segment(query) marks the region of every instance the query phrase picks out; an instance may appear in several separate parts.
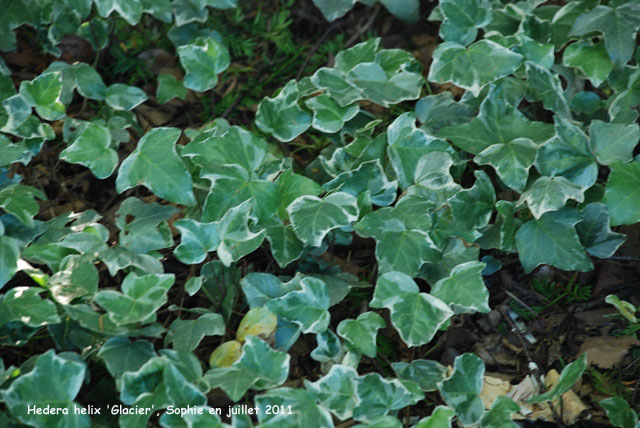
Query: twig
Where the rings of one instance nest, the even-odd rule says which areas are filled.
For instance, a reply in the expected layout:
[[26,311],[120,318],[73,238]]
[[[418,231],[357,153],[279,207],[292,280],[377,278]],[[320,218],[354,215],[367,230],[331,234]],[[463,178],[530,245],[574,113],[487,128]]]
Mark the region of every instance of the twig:
[[333,21],[330,25],[325,31],[310,51],[305,59],[296,76],[296,80],[300,80],[301,77],[312,56],[314,55],[321,45],[333,30],[336,26],[337,21]]
[[365,25],[360,28],[345,44],[345,48],[350,47],[354,43],[355,43],[360,36],[371,27],[371,26],[375,20],[380,9],[380,3],[377,3],[374,8],[374,10],[370,18]]
[[507,290],[504,290],[505,293],[521,305],[534,316],[539,319],[539,315],[524,302],[512,293]]

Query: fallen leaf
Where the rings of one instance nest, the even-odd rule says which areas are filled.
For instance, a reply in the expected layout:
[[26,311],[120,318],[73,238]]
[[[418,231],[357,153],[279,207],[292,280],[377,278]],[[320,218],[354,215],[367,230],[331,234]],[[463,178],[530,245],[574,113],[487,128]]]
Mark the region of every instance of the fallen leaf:
[[613,337],[607,336],[587,337],[577,353],[581,354],[586,352],[588,363],[604,369],[610,369],[619,364],[630,349],[635,346],[640,345],[640,341],[632,336]]

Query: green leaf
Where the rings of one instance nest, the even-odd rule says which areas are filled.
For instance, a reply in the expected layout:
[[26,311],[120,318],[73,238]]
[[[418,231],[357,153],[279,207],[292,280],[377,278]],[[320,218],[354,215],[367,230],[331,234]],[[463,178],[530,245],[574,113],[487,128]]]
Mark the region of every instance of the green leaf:
[[525,64],[525,69],[530,92],[534,95],[536,99],[541,99],[545,108],[546,109],[554,112],[558,117],[571,118],[571,114],[568,103],[564,95],[562,86],[559,77],[555,75],[547,69],[532,62],[528,61]]
[[490,220],[496,200],[495,192],[489,176],[483,170],[478,170],[474,172],[476,181],[470,189],[463,190],[459,192],[449,201],[452,209],[453,218],[461,224],[468,228],[480,228],[486,226]]
[[[332,68],[322,67],[315,72],[311,77],[311,81],[317,88],[327,92],[338,104],[344,107],[350,105],[354,102],[362,98],[361,91],[348,82],[343,72],[337,69]],[[347,72],[356,64],[351,64],[349,59],[346,71]],[[374,53],[372,49],[370,62],[374,60]],[[336,64],[338,64],[337,59],[339,55],[345,51],[341,51],[336,58]],[[361,44],[354,46],[355,48]],[[354,54],[354,57],[359,56]]]
[[499,87],[492,87],[480,107],[480,113],[474,120],[468,123],[453,126],[442,129],[436,136],[451,140],[454,144],[463,150],[475,155],[481,152],[494,144],[507,144],[514,140],[525,136],[535,143],[545,141],[553,135],[553,125],[528,120],[516,107],[509,103]]
[[520,410],[520,406],[511,399],[505,396],[498,396],[490,408],[485,414],[482,419],[480,425],[483,428],[518,428],[518,425],[512,421],[512,414]]
[[480,40],[466,48],[458,43],[450,42],[445,42],[438,45],[433,54],[433,62],[429,70],[428,80],[438,83],[450,82],[477,95],[484,86],[512,73],[522,64],[523,57],[489,40]]
[[629,405],[627,401],[619,397],[612,397],[600,401],[599,403],[605,410],[610,423],[615,427],[624,428],[635,428],[638,421],[638,417],[636,413]]
[[319,362],[324,363],[331,361],[336,362],[340,362],[345,353],[339,338],[331,329],[327,329],[324,333],[316,334],[317,347],[309,354],[311,358]]
[[590,125],[589,130],[591,139],[590,141],[593,152],[597,161],[602,165],[610,165],[616,162],[630,162],[633,157],[633,152],[640,139],[640,128],[637,123],[628,125],[616,123],[609,123],[598,120],[593,120]]
[[419,99],[424,80],[420,74],[415,72],[407,71],[402,66],[401,71],[394,73],[388,73],[378,62],[370,62],[358,64],[346,74],[346,81],[352,86],[360,90],[361,95],[359,98],[363,98],[385,107],[407,100]]
[[125,85],[126,84],[117,83],[109,86],[106,91],[105,96],[106,104],[112,108],[118,110],[122,110],[129,111],[146,101],[148,97],[144,91],[138,87]]
[[[52,349],[37,358],[35,365],[29,373],[22,375],[15,380],[8,389],[2,391],[2,397],[12,415],[24,423],[33,426],[54,426],[62,428],[90,428],[90,420],[88,415],[77,414],[75,410],[82,411],[82,407],[73,401],[77,395],[84,381],[86,369],[86,364],[77,358],[67,358],[55,354]],[[43,409],[49,406],[66,410],[66,414],[40,414],[27,411],[29,406]],[[76,353],[70,356],[77,357]]]
[[576,224],[576,229],[580,237],[581,242],[586,248],[588,253],[593,256],[601,258],[607,258],[613,255],[616,251],[624,242],[627,237],[623,234],[612,232],[610,226],[610,219],[606,207],[600,203],[591,203],[582,210],[582,221]]
[[420,292],[419,288],[410,276],[400,272],[389,272],[379,277],[376,286],[373,298],[369,305],[374,308],[386,308],[390,310],[390,316],[392,324],[398,331],[403,341],[409,346],[418,346],[429,343],[438,330],[454,313],[447,305],[439,299],[428,294]]
[[521,195],[518,205],[526,202],[533,216],[538,219],[547,212],[559,210],[564,207],[567,200],[572,199],[581,202],[584,200],[584,189],[580,186],[571,182],[562,176],[550,177],[543,176],[539,178],[525,191]]
[[[419,14],[419,0],[405,0],[401,2],[398,2],[394,0],[380,0],[380,2],[387,8],[389,12],[395,16],[400,19],[408,22],[413,23],[417,22]],[[365,0],[361,0],[361,2],[365,3]]]
[[313,111],[312,127],[320,131],[327,133],[334,133],[342,129],[345,123],[357,115],[360,109],[357,103],[352,104],[345,107],[341,106],[328,95],[322,94],[305,101],[306,106]]
[[301,196],[311,195],[312,196],[318,196],[322,191],[322,187],[314,181],[302,175],[295,174],[292,170],[285,170],[278,178],[276,183],[280,189],[280,205],[278,209],[278,215],[282,218],[287,219],[287,213],[286,208],[296,199]]
[[55,301],[63,305],[70,304],[75,298],[88,295],[93,296],[98,290],[99,273],[92,260],[89,255],[71,255],[64,258],[60,265],[60,270],[49,278],[47,286],[50,289]]
[[167,302],[167,291],[172,286],[175,279],[173,274],[161,274],[138,276],[132,272],[126,276],[121,286],[123,293],[111,290],[99,291],[94,298],[95,302],[108,311],[109,317],[113,322],[119,325],[141,322],[155,315],[155,311]]
[[269,242],[271,252],[278,265],[283,268],[301,257],[304,251],[304,245],[297,237],[291,225],[284,225],[282,221],[274,218],[265,225],[266,233],[266,237]]
[[587,354],[583,353],[576,361],[567,365],[562,371],[554,387],[550,390],[542,394],[536,395],[527,400],[528,403],[534,404],[552,400],[560,396],[569,390],[581,377],[587,366]]
[[484,413],[484,406],[482,400],[479,396],[482,389],[485,369],[483,361],[474,354],[466,353],[455,358],[453,374],[439,385],[439,390],[445,402],[455,410],[462,425],[467,426],[476,424],[480,421]]
[[170,327],[165,339],[165,343],[172,343],[173,348],[179,352],[186,351],[190,351],[194,350],[205,336],[218,335],[225,335],[225,326],[224,321],[221,315],[214,313],[207,313],[196,319],[190,320],[186,320],[178,319],[174,320]]
[[494,168],[499,178],[508,186],[514,190],[521,192],[525,188],[530,168],[533,164],[535,160],[538,147],[533,141],[527,138],[517,138],[507,143],[502,143],[490,145],[479,153],[473,158],[474,162],[480,165],[489,165]]
[[292,291],[282,296],[266,302],[265,307],[281,317],[300,326],[303,333],[320,333],[326,330],[329,323],[330,317],[328,310],[330,306],[330,302],[326,284],[322,281],[315,278],[307,277],[300,281],[300,290]]
[[356,2],[356,0],[313,0],[313,2],[320,10],[327,21],[331,22],[343,16],[352,9]]
[[431,135],[435,135],[443,128],[454,125],[471,121],[477,115],[477,110],[473,107],[462,102],[455,102],[451,92],[446,91],[435,95],[430,95],[421,99],[416,103],[415,112],[418,119],[422,124],[421,128],[428,132]]
[[379,273],[397,271],[413,276],[417,275],[422,265],[427,262],[434,262],[440,259],[440,252],[427,233],[431,227],[431,223],[428,213],[433,204],[420,198],[416,198],[404,203],[399,203],[393,208],[388,207],[377,210],[364,216],[354,227],[358,236],[375,238],[376,242],[376,258],[378,262]]
[[119,161],[118,154],[112,147],[110,131],[106,127],[90,122],[75,141],[60,153],[60,159],[70,163],[80,164],[89,168],[94,175],[100,179],[105,179],[112,175]]
[[336,192],[322,199],[314,196],[302,196],[293,201],[286,209],[294,231],[300,240],[307,245],[318,247],[322,244],[323,239],[331,230],[346,226],[357,220],[359,212],[356,197],[344,192]]
[[324,184],[323,188],[328,191],[339,191],[348,193],[356,197],[365,192],[369,192],[372,203],[379,206],[385,206],[389,205],[395,201],[398,188],[397,181],[389,181],[379,160],[375,160],[363,163],[357,168],[351,171],[345,172],[339,175],[334,179]]
[[345,420],[352,417],[353,411],[358,402],[356,391],[356,379],[358,375],[357,371],[352,368],[343,365],[335,364],[326,375],[314,382],[304,381],[305,388],[314,394],[321,405],[331,411],[339,420]]
[[611,217],[611,225],[615,226],[623,224],[632,224],[640,221],[640,211],[638,207],[640,203],[640,163],[636,162],[626,164],[616,163],[610,165],[611,170],[608,179],[603,200]]
[[119,336],[111,339],[104,343],[96,355],[104,361],[108,371],[114,378],[118,379],[126,372],[133,372],[137,371],[150,359],[157,356],[152,343],[146,340],[138,340],[131,342],[127,337]]
[[247,275],[241,280],[241,287],[250,308],[256,308],[264,306],[268,302],[272,300],[283,296],[288,293],[297,289],[297,284],[292,281],[284,283],[277,277],[270,274],[253,272]]
[[602,41],[594,44],[585,41],[571,44],[564,50],[563,57],[563,64],[570,67],[575,67],[581,70],[584,74],[591,82],[593,86],[597,88],[607,79],[613,68],[611,61],[608,56]]
[[180,46],[177,49],[181,64],[186,72],[184,82],[184,86],[189,89],[202,92],[206,91],[215,87],[218,81],[218,74],[227,69],[230,63],[230,55],[228,49],[220,42],[214,38],[200,38],[193,43]]
[[219,244],[217,223],[204,223],[196,221],[192,219],[178,219],[173,226],[181,232],[181,243],[174,251],[176,258],[186,264],[197,264],[202,262],[206,257],[208,252],[216,250]]
[[287,142],[292,140],[307,130],[310,126],[312,122],[312,118],[310,114],[301,109],[298,104],[299,92],[297,84],[295,80],[290,80],[281,90],[279,94],[275,97],[266,97],[259,103],[256,115],[255,122],[259,129],[266,133],[272,134],[274,137],[283,142]]
[[[316,428],[333,427],[333,422],[330,413],[324,408],[316,404],[315,396],[308,391],[302,389],[284,387],[272,390],[255,398],[255,404],[258,409],[257,413],[260,426],[266,428],[292,428],[303,427]],[[278,409],[270,412],[267,409]]]
[[102,18],[107,18],[114,10],[131,25],[136,25],[141,18],[143,10],[143,7],[140,0],[94,0],[95,2],[97,11]]
[[485,263],[475,261],[460,264],[454,267],[447,278],[443,278],[433,285],[431,290],[431,294],[446,303],[451,305],[455,313],[473,313],[477,312],[486,313],[490,312],[489,301],[489,292],[486,287],[482,276],[482,272],[486,266]]
[[45,289],[34,287],[16,287],[9,290],[4,296],[0,302],[0,327],[12,321],[19,321],[31,327],[39,327],[49,324],[55,324],[61,322],[55,304],[50,300],[40,298],[39,294]]
[[553,176],[562,176],[572,182],[586,189],[595,183],[597,176],[598,168],[588,143],[588,138],[581,128],[566,120],[555,116],[555,136],[539,147],[535,165],[542,175]]
[[35,188],[18,184],[14,184],[3,188],[0,192],[0,207],[6,212],[10,214],[20,221],[25,227],[32,228],[35,226],[34,217],[40,210],[40,206],[35,198],[42,199],[46,199],[45,195],[39,190]]
[[384,328],[386,324],[381,316],[374,312],[366,312],[361,314],[355,319],[346,319],[340,322],[337,328],[338,335],[347,341],[365,355],[371,358],[375,358],[377,351],[376,338],[378,329]]
[[604,37],[606,50],[613,63],[620,67],[624,66],[632,57],[635,47],[635,34],[640,27],[640,4],[631,2],[629,3],[623,3],[614,8],[608,6],[600,5],[591,10],[580,15],[574,22],[569,35],[572,36],[582,36],[594,32],[601,32]]
[[135,197],[131,197],[123,201],[116,213],[116,225],[120,229],[119,240],[119,245],[124,248],[137,253],[143,253],[172,246],[173,242],[170,230],[166,222],[170,217],[178,212],[176,208],[170,205],[161,205],[157,203],[147,203]]
[[182,100],[185,100],[187,96],[187,90],[184,86],[182,81],[178,81],[172,74],[160,74],[158,77],[158,84],[156,92],[156,98],[158,103],[163,104],[176,97]]
[[565,270],[589,271],[593,269],[593,265],[580,241],[574,226],[581,220],[576,209],[566,208],[559,211],[546,212],[539,220],[531,220],[523,225],[516,234],[516,245],[525,273],[529,273],[539,265],[546,264]]
[[467,45],[475,40],[477,36],[477,28],[483,27],[491,22],[491,6],[487,0],[465,0],[461,1],[451,0],[445,0],[439,3],[439,8],[444,18],[439,31],[440,37],[447,42],[456,42],[462,45]]
[[378,373],[370,373],[366,375],[356,378],[356,395],[360,401],[353,411],[353,417],[355,420],[368,422],[373,420],[378,417],[403,408],[416,403],[424,398],[423,392],[417,392],[409,389],[404,383],[397,379],[385,379]]
[[205,373],[205,379],[211,387],[220,387],[229,397],[233,401],[238,401],[246,392],[250,388],[258,390],[275,387],[284,383],[287,378],[289,370],[290,357],[287,353],[274,350],[265,342],[256,336],[248,336],[242,348],[243,352],[241,358],[235,362],[230,367],[214,368]]
[[72,66],[76,77],[76,83],[79,94],[86,98],[101,101],[105,100],[106,96],[107,87],[104,83],[102,78],[96,69],[85,63],[77,63]]
[[16,274],[18,267],[18,261],[20,257],[20,252],[18,244],[16,240],[7,236],[0,236],[0,289]]
[[119,169],[116,181],[116,188],[119,194],[135,186],[142,184],[158,196],[178,204],[189,205],[195,204],[195,198],[193,193],[191,176],[176,151],[175,144],[180,135],[181,131],[175,128],[155,128],[144,135],[133,152],[123,162]]
[[436,361],[430,360],[415,359],[409,363],[405,362],[395,362],[390,364],[399,379],[404,380],[415,381],[424,392],[435,391],[437,388],[437,384],[447,378],[448,374],[448,369]]
[[437,406],[429,417],[424,418],[419,421],[415,427],[416,428],[451,428],[451,420],[456,414],[455,410],[445,406]]
[[228,267],[234,262],[255,250],[260,246],[264,239],[266,231],[262,230],[258,232],[253,232],[249,226],[250,222],[256,220],[251,214],[253,200],[248,200],[235,207],[230,209],[218,223],[218,236],[220,241],[217,250],[218,257],[223,264]]
[[637,308],[631,303],[620,299],[615,295],[607,295],[605,298],[605,302],[614,306],[620,313],[624,317],[631,323],[637,323],[638,321],[635,315]]
[[60,100],[63,85],[62,76],[62,72],[55,72],[45,73],[40,75],[32,81],[22,81],[20,85],[20,94],[28,101],[31,106],[35,107],[38,114],[42,119],[54,121],[63,118],[66,112],[64,104]]
[[236,336],[238,341],[243,342],[247,336],[253,335],[265,337],[269,337],[275,330],[277,325],[277,316],[267,309],[260,307],[250,309],[242,319],[237,329]]

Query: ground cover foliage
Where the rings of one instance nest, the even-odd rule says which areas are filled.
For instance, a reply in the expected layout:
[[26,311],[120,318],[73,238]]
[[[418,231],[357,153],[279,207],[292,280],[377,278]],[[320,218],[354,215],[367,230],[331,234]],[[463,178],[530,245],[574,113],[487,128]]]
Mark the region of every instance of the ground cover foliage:
[[639,373],[637,299],[640,222],[640,77],[637,32],[640,27],[640,3],[630,0],[520,1],[480,0],[404,1],[370,0],[257,1],[213,0],[0,0],[0,288],[0,425],[10,427],[311,427],[515,427],[521,418],[567,425],[592,421],[624,428],[640,427],[635,409]]

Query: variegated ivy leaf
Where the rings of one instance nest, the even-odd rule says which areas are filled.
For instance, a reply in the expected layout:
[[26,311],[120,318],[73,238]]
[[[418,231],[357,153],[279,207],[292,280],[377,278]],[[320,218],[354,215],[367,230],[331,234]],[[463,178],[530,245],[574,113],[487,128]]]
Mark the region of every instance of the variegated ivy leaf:
[[559,117],[570,119],[571,115],[568,103],[564,95],[562,86],[559,77],[555,75],[547,69],[532,62],[527,61],[525,64],[525,70],[527,78],[527,83],[536,100],[541,99],[545,108],[555,113]]
[[126,276],[121,286],[122,292],[110,290],[99,291],[94,298],[95,302],[108,311],[110,320],[119,325],[128,324],[144,321],[151,317],[155,317],[156,310],[166,303],[168,290],[173,285],[175,278],[173,274],[161,274],[138,276],[132,272]]
[[119,161],[118,154],[112,147],[110,130],[103,126],[95,123],[90,123],[86,127],[74,142],[60,153],[60,159],[70,163],[80,164],[90,169],[94,176],[100,179],[104,179],[112,175]]
[[593,265],[579,239],[575,226],[581,219],[576,209],[565,208],[558,211],[551,211],[541,216],[539,220],[531,220],[523,225],[516,233],[516,245],[525,273],[529,273],[539,265],[546,264],[565,270],[570,270],[588,271],[593,269]]
[[458,102],[454,101],[452,93],[447,91],[434,95],[430,95],[421,99],[416,103],[415,112],[418,119],[422,124],[421,128],[428,132],[430,135],[434,135],[441,129],[450,126],[471,121],[477,115],[477,110],[472,106],[462,102]]
[[[294,428],[303,427],[316,428],[333,427],[333,421],[330,413],[323,407],[316,404],[316,397],[310,392],[306,390],[298,388],[293,388],[283,387],[274,389],[256,397],[255,402],[257,409],[258,419],[261,427],[268,428]],[[283,410],[281,411],[267,411],[274,408]]]
[[263,132],[271,134],[280,141],[287,142],[292,140],[304,132],[310,127],[312,120],[311,115],[298,106],[299,92],[297,84],[295,80],[291,80],[284,86],[276,97],[266,97],[259,103],[255,121],[256,124]]
[[496,199],[495,191],[488,175],[483,170],[476,170],[474,173],[476,181],[470,189],[460,191],[449,201],[452,209],[453,218],[460,224],[468,228],[481,228],[485,226],[489,223],[493,210]]
[[504,184],[520,193],[525,188],[528,177],[528,173],[535,160],[538,147],[533,141],[527,138],[517,138],[507,143],[494,144],[489,146],[474,157],[474,162],[480,165],[489,165],[493,167],[497,174]]
[[292,262],[299,259],[304,254],[304,244],[298,238],[290,224],[285,225],[281,219],[273,217],[267,221],[264,225],[266,232],[266,237],[268,241],[272,255],[280,267],[284,268]]
[[18,261],[20,257],[20,250],[16,240],[7,236],[0,236],[0,289],[16,274],[18,267]]
[[326,284],[322,281],[315,278],[307,277],[300,281],[300,290],[292,291],[282,296],[266,302],[265,307],[281,317],[300,326],[303,333],[320,333],[326,330],[328,326],[330,318],[328,310],[330,306],[330,301]]
[[542,394],[533,396],[526,401],[533,404],[553,400],[558,397],[559,397],[571,388],[581,377],[587,366],[587,354],[583,353],[576,361],[565,366],[553,388]]
[[314,196],[318,196],[322,191],[322,187],[314,181],[302,175],[296,174],[291,170],[289,169],[280,174],[276,182],[280,190],[280,205],[278,209],[278,215],[285,220],[287,217],[287,213],[286,208],[296,199],[301,196],[309,195]]
[[428,80],[439,83],[450,82],[458,86],[471,91],[474,95],[478,95],[480,91],[484,86],[512,73],[522,64],[523,57],[489,40],[481,40],[466,47],[454,42],[446,42],[439,44],[433,54],[433,62],[430,68]]
[[122,202],[116,214],[116,224],[120,230],[119,238],[120,240],[119,245],[124,248],[137,253],[146,253],[150,251],[169,247],[173,245],[172,233],[166,221],[173,215],[179,211],[171,205],[161,205],[157,203],[147,203],[135,197],[131,197]]
[[383,318],[375,312],[366,312],[361,314],[355,319],[346,319],[340,322],[337,328],[338,335],[347,341],[365,355],[371,358],[375,358],[377,351],[376,338],[378,329],[384,328],[386,324]]
[[611,224],[615,226],[623,224],[632,224],[640,221],[640,212],[638,209],[640,202],[640,162],[635,161],[630,163],[615,163],[610,166],[611,170],[608,179],[603,200],[611,217]]
[[588,138],[580,127],[560,117],[554,117],[555,125],[555,136],[539,147],[535,163],[536,167],[541,174],[549,176],[561,176],[586,189],[596,182],[598,168],[589,146]]
[[376,418],[416,403],[424,398],[422,391],[414,389],[415,383],[401,381],[397,379],[385,379],[378,373],[370,373],[366,375],[356,378],[356,392],[359,402],[353,410],[353,418],[358,421],[368,422]]
[[544,176],[539,178],[526,190],[521,195],[518,206],[526,202],[533,216],[538,220],[545,213],[551,211],[556,211],[565,206],[567,200],[572,199],[581,202],[584,200],[584,189],[580,186],[571,182],[562,176],[548,177]]
[[206,313],[198,318],[189,320],[177,319],[173,321],[165,338],[165,345],[171,342],[173,349],[179,351],[190,351],[194,350],[205,336],[218,335],[225,335],[225,325],[222,316],[216,313]]
[[414,201],[422,199],[431,203],[436,207],[442,207],[448,204],[449,200],[462,190],[461,186],[455,182],[451,174],[450,170],[454,163],[454,160],[448,152],[433,151],[426,154],[420,158],[416,167],[414,180],[415,184],[407,189],[407,195],[414,197]]
[[248,336],[242,348],[242,356],[229,367],[216,367],[205,373],[204,378],[211,388],[219,387],[227,394],[232,401],[238,401],[250,389],[261,390],[271,388],[280,385],[286,381],[289,371],[290,356],[286,352],[276,351],[261,339],[255,336]]
[[631,58],[635,49],[635,35],[640,27],[640,4],[631,2],[623,2],[614,8],[609,6],[600,5],[589,11],[580,15],[574,22],[569,35],[572,36],[583,36],[597,31],[602,33],[604,37],[606,50],[613,63],[620,67],[624,66]]
[[631,74],[625,89],[613,100],[608,109],[609,116],[611,117],[611,122],[618,123],[633,123],[639,118],[640,114],[634,107],[640,103],[640,70],[637,70]]
[[109,86],[106,91],[105,98],[107,105],[116,110],[122,110],[129,111],[146,101],[148,97],[144,91],[138,87],[125,85],[126,84],[117,83]]
[[605,409],[608,419],[613,426],[623,428],[633,428],[637,427],[638,419],[637,413],[632,409],[627,401],[620,397],[612,397],[600,401],[599,405]]
[[45,290],[38,287],[16,287],[11,289],[5,294],[0,302],[0,327],[8,323],[14,321],[19,321],[31,327],[40,327],[49,324],[55,324],[61,322],[55,304],[49,299],[38,296]]
[[[2,398],[12,415],[23,423],[33,426],[79,427],[86,428],[90,426],[90,420],[87,414],[82,414],[85,409],[73,400],[77,395],[85,379],[86,365],[75,353],[65,357],[56,355],[54,350],[50,350],[38,357],[32,370],[18,377],[7,390],[2,391]],[[54,404],[56,408],[67,410],[67,414],[47,414],[28,411],[28,406],[35,406],[43,409]],[[45,389],[44,385],[49,385]]]
[[35,226],[34,217],[40,210],[40,206],[35,198],[42,199],[47,199],[43,192],[35,188],[18,184],[14,184],[0,189],[0,208],[13,216],[21,222],[25,227],[32,228]]
[[436,361],[416,359],[409,363],[403,362],[395,362],[391,364],[392,367],[399,379],[409,380],[417,383],[424,392],[435,391],[438,383],[446,379],[448,375],[448,369]]
[[363,237],[370,237],[376,239],[376,258],[379,264],[378,269],[381,274],[392,271],[398,271],[413,276],[417,275],[421,266],[426,262],[440,260],[439,250],[428,235],[431,225],[428,213],[433,206],[431,202],[414,197],[409,199],[404,199],[393,208],[388,207],[377,210],[364,216],[355,226],[356,233]]
[[537,143],[545,141],[553,135],[553,126],[545,123],[528,120],[516,107],[509,103],[501,87],[492,86],[480,107],[480,114],[471,122],[444,128],[436,136],[451,140],[453,144],[465,151],[475,155],[495,144],[507,144],[518,138],[526,137]]
[[31,106],[35,107],[36,111],[41,118],[47,120],[59,120],[65,116],[66,110],[64,105],[61,100],[63,85],[62,76],[62,72],[59,71],[55,72],[43,73],[31,81],[22,81],[20,85],[20,93],[27,101]]
[[570,67],[575,67],[582,71],[586,77],[590,80],[593,86],[597,88],[605,81],[613,69],[613,65],[606,51],[602,40],[594,44],[587,41],[573,43],[566,48],[563,53],[563,64]]
[[484,413],[484,407],[483,402],[479,395],[482,389],[485,369],[483,361],[477,356],[471,353],[467,353],[456,357],[454,364],[454,369],[453,373],[450,377],[439,384],[439,390],[446,403],[454,409],[461,423],[465,426],[473,425],[479,422]]
[[218,223],[218,230],[219,244],[217,248],[217,254],[221,262],[228,267],[234,262],[258,248],[262,243],[265,236],[265,230],[261,230],[257,232],[252,231],[250,224],[255,221],[255,217],[251,213],[254,201],[248,200],[227,211],[227,212]]
[[218,231],[218,226],[216,222],[206,223],[196,221],[192,219],[179,219],[173,225],[181,232],[181,242],[174,251],[176,258],[186,264],[197,264],[202,262],[206,257],[208,252],[216,250],[219,244]]
[[119,193],[141,184],[160,197],[179,204],[192,205],[196,202],[192,189],[192,179],[185,165],[176,152],[175,144],[180,135],[181,131],[175,128],[155,128],[144,135],[133,152],[124,160],[119,169],[116,181],[116,188]]
[[[405,0],[401,2],[393,0],[379,0],[381,4],[383,4],[388,11],[399,19],[412,23],[418,22],[419,17],[419,7],[420,5],[419,0]],[[371,0],[360,0],[360,2],[367,4],[371,4]]]
[[376,160],[363,163],[357,168],[351,171],[345,172],[339,175],[334,179],[324,184],[323,188],[328,191],[335,191],[337,190],[348,193],[356,197],[365,192],[369,192],[372,203],[378,206],[388,206],[394,202],[398,188],[397,181],[389,181],[379,160]]
[[624,242],[627,237],[623,234],[612,232],[610,226],[610,219],[605,206],[600,203],[591,203],[582,209],[582,221],[576,224],[576,229],[580,237],[581,242],[586,247],[588,254],[601,258],[607,258],[613,255]]
[[214,38],[209,37],[207,38],[200,38],[190,44],[183,45],[178,47],[178,53],[181,64],[186,72],[184,80],[184,86],[189,89],[202,92],[213,88],[217,85],[218,79],[218,74],[227,69],[230,63],[230,55],[226,46]]
[[158,84],[156,94],[157,103],[163,104],[177,97],[182,100],[186,99],[187,95],[187,91],[182,81],[178,81],[175,76],[168,74],[160,74],[158,77]]
[[250,308],[256,308],[264,306],[268,302],[272,300],[283,296],[290,292],[298,289],[298,284],[292,281],[284,283],[277,277],[271,274],[253,272],[244,277],[241,281],[241,287]]
[[86,98],[100,101],[105,100],[107,88],[102,78],[95,68],[85,63],[77,63],[72,66],[75,73],[77,89],[79,94]]
[[412,71],[408,71],[402,67],[400,71],[394,73],[386,70],[383,65],[376,62],[358,64],[346,74],[346,81],[352,86],[358,89],[361,94],[360,98],[369,100],[384,107],[399,103],[406,100],[419,99],[424,80],[421,74]]
[[348,11],[352,9],[356,2],[356,0],[313,0],[313,2],[320,10],[327,21],[331,22],[345,15]]
[[449,407],[443,406],[437,406],[433,411],[431,415],[420,420],[414,428],[451,428],[451,422],[456,413],[455,411]]
[[309,354],[311,358],[319,362],[325,363],[331,361],[337,363],[344,357],[345,351],[338,336],[329,328],[325,332],[316,334],[317,347]]
[[480,262],[466,262],[454,267],[449,276],[438,281],[431,289],[431,294],[446,303],[451,305],[455,313],[473,313],[477,312],[486,313],[490,312],[489,301],[489,292],[484,283],[482,272],[487,264]]
[[335,68],[322,67],[315,72],[311,77],[311,81],[317,88],[322,90],[329,94],[339,105],[345,107],[352,104],[356,101],[362,99],[360,90],[355,87],[347,81],[344,72]]
[[444,141],[430,136],[421,129],[418,129],[415,124],[416,117],[414,113],[408,112],[399,116],[394,121],[387,129],[387,152],[393,168],[396,173],[400,187],[404,190],[414,183],[417,165],[422,156],[433,151],[441,151],[443,152],[452,150],[448,143]]
[[439,8],[444,18],[439,30],[439,35],[444,41],[451,42],[456,42],[462,45],[467,45],[475,40],[477,36],[477,28],[483,27],[491,22],[491,6],[488,0],[444,0],[439,3]]
[[56,301],[62,305],[70,304],[75,298],[87,295],[92,296],[98,291],[99,273],[93,262],[92,256],[88,254],[78,255],[73,254],[68,256],[63,259],[60,265],[60,270],[49,278],[47,285]]
[[480,426],[483,428],[518,428],[519,426],[512,421],[512,414],[520,410],[520,406],[511,399],[505,396],[498,396],[488,411],[484,415],[481,421]]
[[388,272],[378,278],[373,298],[369,306],[376,308],[386,308],[390,310],[391,321],[405,343],[409,346],[417,346],[429,343],[440,327],[453,315],[453,311],[441,300],[426,293],[421,293],[419,288],[410,276],[400,272]]
[[633,156],[633,150],[640,140],[640,127],[636,124],[628,124],[610,123],[597,120],[593,120],[590,125],[589,129],[590,137],[590,146],[599,164],[604,165],[610,165],[616,162],[628,162],[632,160]]
[[277,324],[277,316],[267,309],[266,308],[258,307],[249,310],[242,319],[238,327],[236,335],[239,342],[244,342],[247,336],[253,335],[267,337],[275,331]]
[[137,340],[133,343],[126,337],[120,335],[109,340],[103,344],[96,355],[103,360],[109,372],[114,378],[118,379],[126,372],[133,372],[137,371],[150,359],[157,356],[152,343],[146,340]]
[[143,6],[141,0],[94,0],[95,2],[98,13],[102,18],[107,18],[114,10],[131,25],[136,25],[142,16]]
[[357,115],[360,109],[357,103],[342,107],[328,95],[323,94],[309,99],[304,103],[313,111],[312,127],[320,131],[327,133],[334,133],[342,129],[345,123]]
[[345,420],[352,417],[354,407],[358,404],[358,397],[356,393],[356,379],[358,375],[357,371],[353,368],[337,364],[332,366],[330,370],[325,376],[314,382],[304,381],[305,388],[314,394],[321,405],[325,407],[329,410],[340,420]]
[[324,238],[331,230],[350,225],[358,219],[359,210],[356,197],[344,192],[338,192],[327,196],[323,199],[313,196],[302,196],[293,201],[286,209],[294,231],[300,240],[307,245],[317,247],[321,245]]

